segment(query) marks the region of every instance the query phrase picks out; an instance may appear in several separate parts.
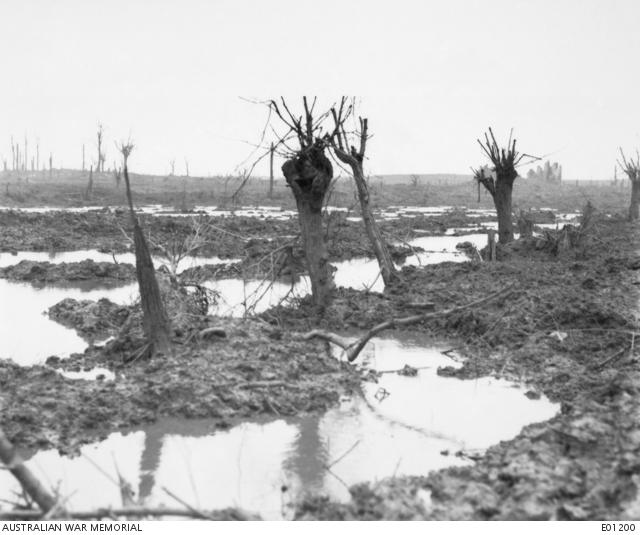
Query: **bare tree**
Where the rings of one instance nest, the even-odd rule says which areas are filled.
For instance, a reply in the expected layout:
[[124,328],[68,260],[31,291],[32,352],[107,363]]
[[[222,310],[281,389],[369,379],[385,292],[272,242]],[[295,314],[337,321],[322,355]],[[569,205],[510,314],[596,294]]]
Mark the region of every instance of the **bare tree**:
[[128,159],[134,146],[131,142],[121,144],[120,150],[123,156],[123,173],[125,181],[126,193],[133,230],[136,262],[136,274],[139,286],[143,319],[143,326],[148,344],[148,355],[171,352],[170,339],[170,332],[171,326],[162,300],[158,283],[155,275],[155,271],[149,249],[134,209],[128,171]]
[[280,118],[296,136],[299,148],[292,153],[282,166],[282,171],[288,185],[291,189],[296,201],[304,251],[311,281],[313,302],[320,310],[324,310],[331,300],[334,284],[329,262],[327,246],[322,221],[322,212],[325,198],[333,178],[333,167],[325,152],[327,141],[319,136],[318,124],[313,120],[313,105],[310,110],[305,97],[304,102],[305,113],[304,122],[302,117],[296,118],[290,111],[283,97],[281,101],[282,111],[276,101],[271,101],[270,105]]
[[189,163],[186,157],[184,159],[185,165],[185,169],[186,177],[189,177]]
[[332,107],[331,112],[334,119],[334,130],[329,138],[334,152],[337,158],[350,167],[356,186],[365,229],[380,268],[382,277],[386,285],[392,284],[397,278],[397,272],[387,246],[376,222],[370,204],[369,188],[364,173],[363,164],[365,156],[368,134],[368,119],[359,117],[359,131],[354,133],[358,143],[358,148],[351,144],[344,126],[345,121],[349,114],[351,107],[345,108],[346,98],[342,97],[339,111]]
[[83,142],[82,149],[82,171],[86,170],[85,169],[85,145]]
[[49,158],[49,178],[52,178],[53,164],[53,160],[52,153],[50,153]]
[[516,139],[512,140],[511,135],[506,149],[499,147],[491,128],[489,128],[489,135],[485,134],[485,141],[477,140],[483,151],[490,160],[492,167],[486,166],[474,171],[474,178],[487,189],[493,198],[498,218],[498,237],[499,243],[504,244],[511,242],[514,238],[512,215],[512,196],[513,184],[518,175],[516,168],[523,158],[530,155],[516,152]]
[[104,172],[104,165],[106,157],[102,150],[102,146],[103,142],[104,132],[102,124],[99,124],[97,134],[97,151],[98,161],[96,169],[97,172]]
[[617,162],[622,170],[627,176],[631,182],[632,189],[631,194],[631,200],[628,215],[629,220],[633,221],[638,219],[640,216],[640,152],[636,150],[636,156],[635,160],[632,158],[627,159],[621,147],[620,149],[621,159]]
[[170,176],[175,176],[175,159],[171,159],[169,163],[170,163]]
[[419,184],[419,175],[415,174],[411,174],[413,175],[410,175],[411,184],[413,188],[417,188]]

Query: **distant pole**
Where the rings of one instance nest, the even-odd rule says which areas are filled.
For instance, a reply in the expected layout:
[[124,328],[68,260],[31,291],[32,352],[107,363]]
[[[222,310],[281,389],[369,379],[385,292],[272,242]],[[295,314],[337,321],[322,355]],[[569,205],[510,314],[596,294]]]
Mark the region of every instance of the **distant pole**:
[[39,152],[39,141],[38,139],[36,146],[36,168],[39,172],[40,169]]
[[275,149],[274,144],[272,141],[270,148],[270,172],[269,195],[269,199],[273,199],[274,176],[274,153]]

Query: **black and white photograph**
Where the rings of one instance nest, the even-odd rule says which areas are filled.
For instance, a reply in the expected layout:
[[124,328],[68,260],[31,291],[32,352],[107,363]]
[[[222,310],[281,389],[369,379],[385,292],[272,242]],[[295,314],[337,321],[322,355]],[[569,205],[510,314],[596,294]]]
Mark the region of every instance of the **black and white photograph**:
[[431,521],[427,529],[481,533],[520,529],[510,521],[546,521],[591,533],[640,530],[640,1],[629,0],[0,0],[0,512],[0,531],[128,531],[171,534],[176,528],[211,533],[211,522],[272,521],[314,530],[312,521]]

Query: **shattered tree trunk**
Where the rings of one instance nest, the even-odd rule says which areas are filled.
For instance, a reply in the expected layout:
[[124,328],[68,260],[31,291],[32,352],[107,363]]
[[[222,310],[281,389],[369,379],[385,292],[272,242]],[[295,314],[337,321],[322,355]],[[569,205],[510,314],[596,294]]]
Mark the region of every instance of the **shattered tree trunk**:
[[311,280],[313,303],[323,310],[330,302],[334,286],[322,222],[322,211],[324,199],[329,187],[333,174],[331,163],[319,148],[312,147],[302,154],[286,161],[282,167],[282,171],[288,184],[292,190],[296,201],[303,244],[308,269]]
[[513,224],[512,219],[512,198],[513,180],[497,178],[494,196],[493,197],[498,219],[498,241],[502,244],[506,244],[514,240]]
[[136,263],[136,276],[138,281],[143,315],[143,328],[149,344],[150,354],[161,353],[170,353],[170,323],[163,304],[151,256],[144,236],[133,207],[127,164],[125,159],[123,171],[125,180],[127,201],[128,201],[133,228]]
[[632,186],[631,199],[629,210],[629,220],[632,221],[639,219],[640,215],[640,180],[632,180],[631,183]]
[[386,286],[389,286],[397,277],[397,271],[390,254],[387,245],[384,240],[371,210],[368,188],[361,165],[356,166],[352,166],[354,179],[357,188],[363,220],[367,235],[370,241],[381,271],[381,275]]

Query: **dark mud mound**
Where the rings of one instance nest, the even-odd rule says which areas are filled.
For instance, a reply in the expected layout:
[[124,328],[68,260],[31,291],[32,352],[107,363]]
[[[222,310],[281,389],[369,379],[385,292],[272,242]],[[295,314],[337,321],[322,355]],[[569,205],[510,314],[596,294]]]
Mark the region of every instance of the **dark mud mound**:
[[130,264],[122,263],[98,262],[88,259],[80,262],[64,263],[37,262],[28,260],[23,260],[17,264],[0,269],[0,277],[17,281],[26,281],[35,283],[58,284],[80,281],[97,281],[130,282],[135,280],[135,268]]
[[103,339],[115,334],[123,325],[131,313],[130,307],[118,305],[107,299],[101,299],[97,301],[85,300],[79,301],[68,297],[48,309],[48,313],[50,318],[65,326],[75,329],[84,339],[95,340]]

